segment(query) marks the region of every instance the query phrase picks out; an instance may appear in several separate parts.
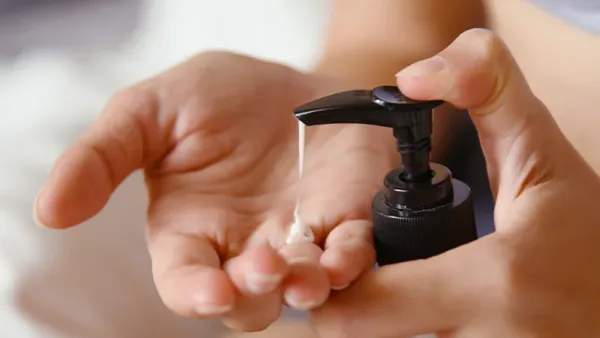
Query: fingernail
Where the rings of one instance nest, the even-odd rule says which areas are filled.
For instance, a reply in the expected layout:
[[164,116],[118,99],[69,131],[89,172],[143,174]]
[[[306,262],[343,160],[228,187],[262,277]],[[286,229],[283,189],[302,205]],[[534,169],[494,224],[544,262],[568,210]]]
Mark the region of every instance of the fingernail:
[[295,257],[290,257],[286,259],[286,262],[290,265],[297,265],[310,264],[314,264],[314,261],[309,257],[301,256],[297,256]]
[[314,300],[306,301],[302,301],[293,296],[295,295],[289,293],[285,293],[284,295],[284,299],[287,304],[294,309],[301,310],[310,310],[317,307],[319,305]]
[[346,284],[341,286],[336,287],[332,286],[331,289],[335,291],[338,291],[346,289],[349,285],[350,284]]
[[42,223],[39,217],[38,208],[38,201],[41,194],[44,188],[44,186],[42,186],[42,187],[38,192],[34,200],[33,207],[33,219],[35,223],[39,226],[43,228],[47,228],[47,226]]
[[232,330],[239,331],[241,332],[244,331],[244,324],[236,320],[229,318],[221,318],[222,323],[227,327]]
[[419,77],[431,75],[439,72],[446,66],[446,62],[440,55],[436,55],[431,58],[419,61],[405,68],[396,74],[396,77]]
[[230,305],[211,305],[203,304],[196,307],[196,312],[200,315],[219,315],[224,314],[232,310],[232,306]]
[[271,292],[278,287],[282,279],[282,275],[272,275],[256,273],[248,273],[246,276],[246,283],[249,290],[254,293],[262,293]]
[[200,315],[218,315],[226,313],[233,309],[233,304],[212,304],[206,301],[204,295],[196,295],[194,298],[197,304],[195,310]]

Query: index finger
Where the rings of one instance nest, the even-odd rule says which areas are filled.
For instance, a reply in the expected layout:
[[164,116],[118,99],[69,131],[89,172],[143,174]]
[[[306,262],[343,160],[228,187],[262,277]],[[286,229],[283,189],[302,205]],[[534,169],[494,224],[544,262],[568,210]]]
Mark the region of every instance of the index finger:
[[333,229],[328,236],[325,243],[325,249],[320,261],[321,265],[327,270],[332,288],[334,290],[340,290],[347,287],[361,275],[374,267],[375,263],[375,252],[371,241],[372,235],[372,227],[370,221],[363,220],[345,221]]
[[34,218],[39,225],[55,228],[67,228],[78,224],[97,214],[104,206],[117,186],[131,173],[158,158],[170,145],[162,140],[162,128],[156,121],[154,114],[157,110],[156,98],[151,90],[138,86],[121,92],[113,97],[100,116],[84,134],[59,157],[52,170],[48,180],[39,193],[34,206]]

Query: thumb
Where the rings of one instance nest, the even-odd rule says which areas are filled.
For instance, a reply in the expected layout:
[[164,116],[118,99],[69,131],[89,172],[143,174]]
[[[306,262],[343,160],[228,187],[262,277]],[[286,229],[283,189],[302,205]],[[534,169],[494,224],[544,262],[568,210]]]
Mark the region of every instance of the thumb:
[[407,96],[417,100],[443,100],[461,109],[468,109],[478,132],[483,150],[487,160],[490,182],[493,190],[496,194],[501,181],[518,182],[510,187],[516,193],[523,189],[522,185],[539,183],[560,171],[568,161],[562,155],[559,160],[558,155],[561,151],[574,156],[574,151],[559,129],[548,110],[533,94],[518,66],[505,44],[487,29],[472,29],[461,34],[452,44],[432,58],[418,62],[406,68],[397,74],[397,83],[400,90]]
[[57,160],[47,181],[40,191],[34,203],[34,218],[38,224],[53,228],[66,228],[80,223],[95,215],[104,207],[114,190],[129,174],[145,165],[159,154],[161,145],[158,127],[152,117],[157,108],[152,93],[136,88],[122,92],[114,97],[109,103],[97,121],[70,147]]
[[343,337],[347,338],[360,337],[407,337],[434,332],[447,332],[462,326],[481,311],[481,304],[493,297],[492,291],[498,287],[503,280],[498,272],[496,261],[496,238],[492,235],[456,249],[425,260],[418,260],[385,266],[364,276],[343,291],[332,293],[327,303],[310,313],[311,324],[320,337]]

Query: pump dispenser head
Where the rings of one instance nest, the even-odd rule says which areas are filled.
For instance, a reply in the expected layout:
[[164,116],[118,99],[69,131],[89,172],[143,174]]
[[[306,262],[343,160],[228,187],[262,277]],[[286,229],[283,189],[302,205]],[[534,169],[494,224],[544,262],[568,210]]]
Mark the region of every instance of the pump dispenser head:
[[430,162],[431,140],[433,129],[433,109],[441,105],[443,101],[415,101],[406,97],[394,86],[383,86],[370,90],[357,90],[338,93],[315,100],[295,109],[294,114],[298,120],[308,126],[345,123],[365,124],[391,128],[396,139],[396,145],[402,161],[402,166],[389,172],[384,179],[384,189],[373,197],[372,212],[374,231],[374,240],[378,264],[382,265],[430,257],[469,242],[477,238],[472,201],[469,187],[462,182],[452,178],[450,171],[442,165]]

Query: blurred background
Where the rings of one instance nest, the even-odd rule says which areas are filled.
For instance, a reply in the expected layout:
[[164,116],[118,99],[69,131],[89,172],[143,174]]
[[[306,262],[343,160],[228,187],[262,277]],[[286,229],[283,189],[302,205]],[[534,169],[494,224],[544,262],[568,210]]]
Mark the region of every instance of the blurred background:
[[[140,175],[134,175],[118,190],[105,210],[82,227],[58,233],[37,227],[31,218],[33,201],[57,157],[96,117],[108,99],[115,91],[182,61],[193,54],[209,49],[226,49],[282,62],[300,69],[308,69],[315,59],[327,13],[327,0],[218,0],[0,0],[0,337],[13,338],[44,337],[215,337],[221,328],[217,322],[200,323],[175,317],[162,306],[155,292],[144,241],[145,193]],[[295,312],[285,316],[299,316]]]

